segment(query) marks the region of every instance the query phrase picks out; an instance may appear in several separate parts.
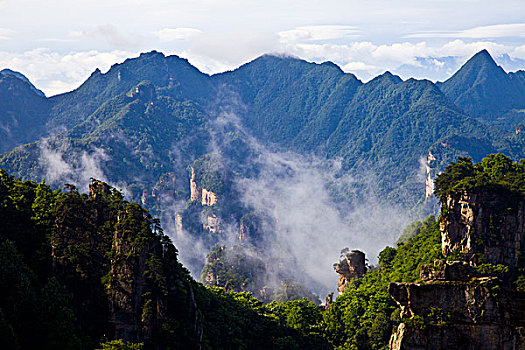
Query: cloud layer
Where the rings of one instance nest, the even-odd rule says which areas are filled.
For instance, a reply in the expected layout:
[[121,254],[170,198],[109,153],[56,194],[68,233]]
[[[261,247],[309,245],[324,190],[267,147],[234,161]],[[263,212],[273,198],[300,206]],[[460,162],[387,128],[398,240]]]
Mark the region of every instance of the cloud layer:
[[[414,77],[435,80],[445,80],[459,68],[470,56],[483,49],[487,49],[503,67],[510,71],[516,68],[525,68],[525,45],[506,45],[491,41],[468,41],[457,39],[437,45],[432,45],[425,41],[413,43],[408,41],[390,44],[377,44],[367,41],[355,41],[345,44],[320,43],[307,39],[303,42],[294,42],[295,38],[302,36],[312,38],[322,34],[287,32],[285,36],[290,42],[283,40],[279,43],[279,37],[265,36],[253,38],[249,35],[239,34],[235,41],[227,41],[219,35],[210,37],[196,30],[186,28],[185,30],[163,31],[156,33],[166,41],[200,37],[190,49],[175,53],[186,58],[200,70],[207,73],[216,73],[237,68],[240,65],[265,53],[285,53],[311,61],[321,62],[329,60],[334,62],[347,72],[353,73],[365,81],[387,70],[400,75],[404,78]],[[97,68],[107,71],[111,65],[122,61],[126,58],[137,56],[140,52],[116,50],[110,52],[88,51],[74,52],[63,54],[43,48],[39,48],[19,54],[0,51],[0,68],[9,68],[23,73],[40,89],[48,96],[69,91],[77,87]]]
[[522,19],[525,8],[524,0],[502,0],[495,2],[476,0],[417,0],[397,1],[381,0],[367,1],[349,0],[265,1],[213,0],[189,1],[184,0],[80,1],[51,0],[46,3],[34,3],[29,7],[25,1],[0,1],[2,25],[0,29],[0,68],[18,69],[48,95],[66,91],[79,85],[97,67],[104,71],[112,64],[145,51],[156,50],[185,57],[206,73],[215,73],[234,68],[265,53],[284,53],[315,61],[332,61],[365,80],[388,69],[405,77],[412,76],[437,80],[445,79],[478,49],[489,49],[506,69],[525,68],[525,50],[525,24]]

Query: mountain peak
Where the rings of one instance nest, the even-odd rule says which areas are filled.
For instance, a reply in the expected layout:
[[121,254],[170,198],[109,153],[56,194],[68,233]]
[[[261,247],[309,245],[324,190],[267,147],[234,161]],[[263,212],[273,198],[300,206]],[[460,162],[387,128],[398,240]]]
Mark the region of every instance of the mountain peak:
[[447,89],[446,85],[454,85],[459,87],[459,88],[458,93],[462,93],[459,90],[463,90],[468,89],[477,84],[486,81],[502,80],[506,78],[506,72],[499,66],[497,64],[487,50],[482,50],[473,56],[451,77],[443,83],[446,91]]
[[35,87],[26,76],[19,72],[11,70],[6,68],[0,71],[0,77],[3,76],[12,76],[17,78],[23,81],[29,85],[31,89],[32,90],[38,95],[45,98],[45,94],[40,90]]
[[521,108],[523,99],[523,94],[519,79],[512,79],[494,60],[487,50],[482,50],[473,56],[451,77],[439,86],[445,95],[466,112],[472,116],[491,119],[495,116],[501,115],[513,108]]
[[166,56],[161,52],[154,50],[153,50],[149,52],[145,52],[141,53],[139,57],[159,56],[164,57]]
[[479,67],[485,67],[489,66],[494,67],[498,67],[497,63],[494,60],[490,54],[486,49],[483,49],[470,58],[463,66],[464,68],[468,65],[475,65]]
[[387,71],[382,74],[377,76],[370,81],[371,82],[380,82],[387,81],[391,83],[395,84],[399,83],[403,81],[399,76],[393,74],[389,71]]

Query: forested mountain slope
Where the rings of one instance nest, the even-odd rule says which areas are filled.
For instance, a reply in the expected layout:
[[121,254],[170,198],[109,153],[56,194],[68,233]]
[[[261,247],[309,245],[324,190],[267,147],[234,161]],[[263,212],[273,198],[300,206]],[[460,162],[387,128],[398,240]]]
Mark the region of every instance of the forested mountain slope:
[[[403,79],[387,72],[365,83],[330,62],[318,64],[291,57],[265,55],[232,71],[211,76],[201,73],[186,60],[152,51],[115,65],[106,73],[96,71],[76,90],[46,99],[20,77],[3,74],[0,79],[6,98],[0,101],[0,115],[4,126],[17,116],[8,148],[19,145],[0,156],[0,166],[26,180],[45,180],[52,186],[73,182],[85,190],[92,177],[102,179],[124,190],[130,200],[140,202],[169,224],[170,232],[180,238],[187,233],[189,242],[202,244],[196,265],[199,270],[211,246],[243,237],[248,242],[262,242],[290,229],[277,230],[276,226],[289,212],[265,214],[256,206],[268,198],[249,202],[242,184],[263,182],[268,189],[267,179],[302,181],[304,169],[316,169],[314,183],[323,182],[330,208],[344,216],[368,201],[383,201],[417,214],[435,212],[435,200],[431,197],[433,180],[446,164],[460,156],[471,156],[476,162],[489,153],[502,152],[515,159],[525,156],[525,138],[517,119],[507,118],[503,124],[468,112],[462,99],[481,96],[474,87],[478,86],[498,100],[486,81],[521,81],[523,73],[505,74],[485,52],[478,53],[449,81],[437,85],[427,80]],[[514,99],[524,90],[516,82]],[[471,86],[470,95],[456,92]],[[482,108],[485,98],[471,103]],[[297,259],[288,266],[295,272]]]
[[[206,288],[194,281],[178,260],[178,252],[154,218],[138,204],[125,201],[120,192],[97,180],[92,181],[89,194],[79,193],[75,187],[68,186],[63,190],[53,190],[44,183],[24,182],[13,178],[1,169],[0,174],[0,285],[0,331],[3,349],[117,349],[219,349],[245,347],[252,349],[329,349],[328,342],[317,335],[278,321],[279,317],[247,293],[228,293],[220,289]],[[320,310],[311,303],[303,302],[305,308],[313,311],[317,321],[321,316]]]
[[[230,72],[209,76],[200,72],[185,60],[153,51],[115,65],[105,75],[97,70],[76,90],[47,99],[26,90],[25,114],[21,114],[17,123],[21,125],[31,124],[36,131],[14,139],[5,149],[24,142],[35,141],[45,132],[61,130],[67,144],[75,144],[70,153],[92,152],[94,148],[103,149],[110,159],[125,159],[129,168],[154,170],[141,182],[150,184],[163,173],[172,171],[171,163],[183,168],[213,147],[208,144],[214,131],[211,122],[226,110],[238,115],[243,126],[264,145],[328,158],[341,157],[344,171],[358,173],[371,170],[378,177],[380,193],[396,199],[407,191],[415,194],[406,202],[409,207],[418,202],[424,193],[424,184],[416,179],[421,159],[426,157],[430,148],[441,143],[443,138],[455,136],[469,138],[471,142],[463,142],[461,151],[444,149],[438,153],[465,153],[478,159],[476,151],[481,143],[498,152],[513,148],[512,157],[521,153],[521,140],[509,147],[506,139],[512,135],[502,130],[488,128],[472,118],[481,117],[486,120],[487,113],[517,111],[525,93],[522,73],[506,74],[485,51],[478,53],[447,81],[438,85],[445,95],[431,82],[411,79],[404,81],[388,72],[364,84],[332,63],[314,64],[296,58],[265,55]],[[25,148],[5,157],[1,164],[18,175],[29,179],[44,175],[37,164],[26,164],[22,158],[37,159],[41,144]],[[115,182],[131,183],[113,169],[103,169],[108,179]],[[14,107],[6,105],[1,112],[7,123]],[[180,120],[172,122],[173,115],[183,115],[187,127],[180,128]],[[169,148],[178,149],[178,158],[162,155]],[[20,103],[11,95],[6,95],[5,103]],[[126,147],[114,145],[116,137],[127,142]],[[517,127],[516,118],[505,123]]]
[[516,121],[522,122],[525,118],[522,111],[525,107],[525,76],[523,70],[515,73],[507,73],[497,64],[486,50],[482,50],[465,63],[454,75],[444,82],[437,84],[448,98],[466,113],[473,117],[480,118],[491,124],[502,125],[512,128],[516,126]]

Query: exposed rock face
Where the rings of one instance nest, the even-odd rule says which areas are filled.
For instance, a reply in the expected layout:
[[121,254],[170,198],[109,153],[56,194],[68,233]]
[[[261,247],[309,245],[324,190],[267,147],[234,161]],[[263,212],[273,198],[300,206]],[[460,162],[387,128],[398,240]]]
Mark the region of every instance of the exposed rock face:
[[525,217],[524,212],[525,200],[505,193],[496,193],[461,193],[448,197],[440,219],[440,227],[442,234],[442,247],[443,255],[448,256],[458,253],[464,256],[465,260],[474,263],[484,261],[494,264],[503,264],[509,266],[516,266],[518,261],[518,254],[525,249]]
[[218,203],[218,198],[217,194],[200,186],[195,180],[195,171],[193,167],[191,167],[190,186],[190,201],[196,201],[200,202],[204,206],[212,206]]
[[145,189],[142,194],[141,201],[142,205],[145,206],[147,205],[148,191]]
[[336,267],[336,271],[339,275],[338,284],[338,290],[339,294],[343,294],[351,280],[362,278],[366,272],[365,255],[364,253],[358,250],[354,250],[347,254],[346,254],[345,258],[339,262],[339,263]]
[[100,200],[103,196],[110,194],[110,186],[100,180],[89,185],[89,195],[90,199],[96,201]]
[[[113,249],[118,258],[113,261],[111,268],[111,274],[113,280],[109,289],[108,293],[110,309],[110,321],[114,326],[116,339],[130,339],[134,341],[138,341],[143,338],[142,334],[144,325],[141,319],[141,311],[144,304],[143,295],[146,290],[146,282],[144,276],[148,256],[154,252],[158,254],[161,248],[159,244],[156,246],[148,246],[137,249],[124,231],[116,230],[113,242]],[[125,220],[128,215],[132,215],[135,213],[125,213],[121,220]],[[157,308],[162,308],[162,303],[154,306]],[[125,259],[124,256],[130,256]]]
[[323,310],[326,311],[328,310],[330,306],[333,302],[333,298],[334,294],[333,291],[326,296],[325,304]]
[[389,293],[401,308],[401,316],[410,320],[400,325],[391,339],[390,345],[391,349],[525,349],[525,293],[506,287],[504,282],[495,277],[474,278],[473,268],[479,263],[503,264],[514,270],[518,265],[518,257],[523,254],[525,234],[524,198],[499,191],[476,193],[457,193],[447,198],[446,203],[442,203],[442,211],[440,222],[443,255],[447,257],[460,257],[465,260],[451,262],[435,261],[434,265],[425,265],[421,267],[420,276],[424,283],[391,283]]
[[215,193],[204,188],[202,190],[202,200],[201,202],[203,206],[212,206],[216,204],[218,199],[216,194]]
[[220,219],[217,215],[213,214],[207,217],[207,223],[203,224],[203,228],[208,231],[212,233],[222,232],[221,223]]
[[432,165],[432,161],[435,161],[436,159],[433,154],[430,151],[429,153],[426,160],[425,167],[425,174],[426,178],[425,183],[425,198],[427,198],[433,195],[434,191],[434,183],[433,174],[434,170],[431,165]]
[[497,326],[489,324],[483,325],[465,325],[460,328],[454,328],[432,325],[428,325],[423,329],[414,328],[402,323],[395,334],[391,338],[390,346],[391,350],[410,349],[426,350],[445,349],[482,350],[506,349],[507,350],[524,349],[524,343],[519,331],[512,327]]
[[239,222],[239,233],[238,238],[242,241],[251,241],[255,243],[261,239],[264,234],[263,225],[265,220],[268,225],[274,225],[275,223],[272,219],[266,216],[262,219],[264,217],[252,212],[242,216]]
[[[132,97],[137,98],[146,102],[150,102],[156,99],[156,94],[155,87],[152,83],[148,82],[142,82],[132,90],[130,94],[131,96]],[[121,79],[122,78],[120,74],[119,75],[119,79]]]
[[396,302],[401,306],[401,317],[412,317],[417,316],[424,322],[424,326],[402,323],[391,340],[390,346],[392,350],[410,349],[525,349],[525,293],[509,290],[499,290],[495,293],[497,282],[495,278],[485,278],[472,282],[462,282],[442,281],[434,283],[392,283],[389,288],[389,292]]
[[153,226],[153,221],[139,205],[123,201],[118,193],[102,182],[93,182],[89,189],[89,197],[81,196],[76,191],[66,192],[57,210],[57,218],[52,240],[53,274],[73,295],[72,303],[80,327],[85,330],[87,336],[97,342],[104,337],[132,342],[145,342],[150,349],[167,348],[162,341],[169,334],[164,332],[165,326],[174,314],[185,319],[194,321],[193,334],[185,334],[180,337],[194,337],[196,345],[202,334],[192,285],[184,276],[177,262],[177,251]]
[[420,278],[425,281],[434,280],[462,281],[468,281],[470,278],[470,267],[467,263],[462,261],[444,262],[441,260],[435,260],[433,265],[422,265],[420,272]]
[[202,192],[202,188],[198,186],[195,180],[195,172],[193,167],[191,167],[190,186],[190,201],[200,201],[201,199]]

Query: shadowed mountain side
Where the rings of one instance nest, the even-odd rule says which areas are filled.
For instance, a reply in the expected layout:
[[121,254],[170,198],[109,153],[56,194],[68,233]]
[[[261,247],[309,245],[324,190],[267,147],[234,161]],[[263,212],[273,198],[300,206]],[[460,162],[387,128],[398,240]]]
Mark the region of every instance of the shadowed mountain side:
[[[138,93],[124,94],[107,101],[83,122],[64,134],[16,148],[2,157],[2,166],[27,179],[45,179],[50,183],[68,181],[81,185],[87,183],[90,177],[97,175],[128,190],[128,195],[139,201],[144,188],[151,188],[163,173],[174,171],[179,173],[180,181],[186,178],[186,165],[204,152],[206,145],[201,143],[200,138],[204,138],[203,133],[203,125],[209,117],[196,105],[190,101],[180,101],[168,96],[156,96],[154,87],[149,83],[142,83],[132,90]],[[146,96],[139,94],[144,90],[149,90],[152,95]],[[185,189],[185,182],[178,187]]]
[[42,92],[36,89],[24,76],[19,73],[8,70],[2,70],[0,73],[0,154],[7,151],[18,145],[33,141],[46,134],[43,125],[47,122],[51,103],[45,97]]

